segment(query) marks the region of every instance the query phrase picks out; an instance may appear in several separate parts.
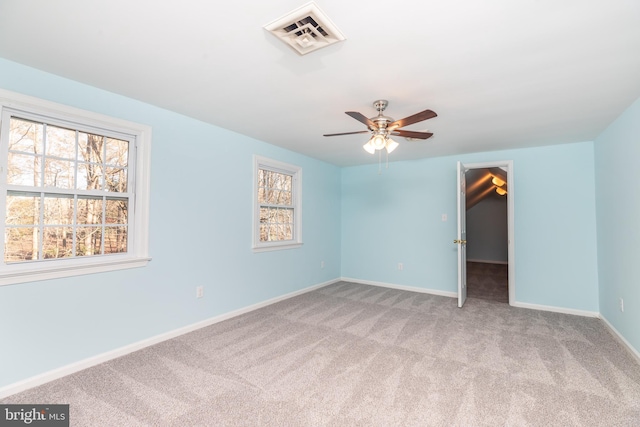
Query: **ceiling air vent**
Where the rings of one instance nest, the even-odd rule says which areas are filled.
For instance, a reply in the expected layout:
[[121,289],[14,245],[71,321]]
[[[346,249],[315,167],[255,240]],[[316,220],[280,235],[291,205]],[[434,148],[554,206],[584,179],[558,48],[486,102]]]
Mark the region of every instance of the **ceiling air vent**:
[[345,39],[344,35],[340,31],[318,7],[314,2],[310,2],[293,11],[271,23],[263,27],[270,32],[297,51],[301,56],[314,51]]

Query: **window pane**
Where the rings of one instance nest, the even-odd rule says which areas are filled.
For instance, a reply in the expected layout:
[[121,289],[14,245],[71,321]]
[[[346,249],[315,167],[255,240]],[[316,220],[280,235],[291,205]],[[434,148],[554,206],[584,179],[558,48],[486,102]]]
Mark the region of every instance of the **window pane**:
[[9,150],[37,154],[42,154],[43,150],[43,128],[42,124],[16,118],[11,118],[10,121]]
[[260,226],[260,241],[263,242],[268,241],[268,225],[266,224],[261,223]]
[[291,224],[293,223],[294,214],[294,210],[292,209],[284,209],[284,222]]
[[267,186],[271,188],[278,188],[277,186],[277,182],[279,175],[278,173],[271,171],[267,171],[266,175],[267,179]]
[[127,241],[128,237],[127,232],[127,227],[108,227],[105,229],[104,248],[104,253],[107,254],[119,253],[123,253],[127,252]]
[[289,175],[273,172],[269,172],[269,177],[268,186],[275,189],[282,190],[291,190],[292,177]]
[[74,188],[74,162],[70,161],[58,160],[46,158],[45,161],[45,179],[44,186],[51,187],[69,189]]
[[73,217],[74,201],[73,196],[67,195],[45,195],[44,202],[44,224],[52,224],[50,225],[59,224],[73,224]]
[[264,185],[265,187],[269,187],[272,186],[273,174],[271,171],[266,170],[262,170],[263,175]]
[[267,208],[261,207],[260,210],[260,223],[266,223],[270,221],[268,219],[269,215],[269,209]]
[[43,253],[43,258],[46,259],[65,258],[73,256],[73,232],[71,227],[45,227],[44,230]]
[[39,232],[38,228],[32,227],[20,227],[18,228],[7,228],[5,234],[5,254],[4,258],[5,262],[15,262],[33,260],[38,259],[39,243]]
[[292,189],[293,177],[290,175],[260,169],[258,173],[259,186],[258,193],[259,203],[278,205],[292,205]]
[[41,185],[41,156],[28,155],[9,153],[8,160],[8,164],[7,183],[16,185],[33,186],[37,187]]
[[292,222],[293,214],[293,209],[279,209],[278,212],[278,222],[280,223],[287,224]]
[[106,167],[106,185],[105,189],[108,191],[117,192],[127,192],[127,168]]
[[128,220],[128,199],[106,199],[106,224],[127,224]]
[[102,190],[104,170],[102,165],[81,162],[78,165],[78,171],[77,188],[84,190]]
[[269,224],[269,234],[267,238],[268,242],[272,242],[279,239],[277,237],[278,233],[278,225],[276,224]]
[[269,221],[274,224],[278,222],[278,209],[276,208],[270,208],[269,211]]
[[46,132],[46,156],[51,156],[74,160],[75,159],[76,141],[76,134],[75,130],[68,129],[57,127],[58,126],[47,125]]
[[7,199],[6,220],[6,224],[13,225],[37,225],[39,221],[40,196],[21,193],[8,192]]
[[118,166],[123,167],[127,166],[128,162],[128,153],[129,141],[122,140],[110,138],[107,138],[106,153],[106,163],[110,165]]
[[269,188],[268,190],[267,188],[266,199],[266,203],[271,204],[278,204],[278,200],[280,196],[280,191]]
[[290,192],[292,189],[292,176],[288,175],[284,175],[284,179],[282,189]]
[[291,205],[292,203],[292,193],[289,191],[281,191],[281,196],[280,203],[278,204],[287,205]]
[[78,141],[79,145],[79,151],[78,160],[84,160],[85,162],[98,163],[103,163],[103,155],[104,136],[96,135],[80,132]]
[[102,231],[101,227],[80,227],[77,229],[76,246],[76,256],[82,256],[101,255],[101,239]]
[[77,224],[102,224],[103,198],[98,198],[78,197],[77,216]]
[[286,191],[280,191],[278,202],[279,205],[288,205],[290,200],[290,193]]

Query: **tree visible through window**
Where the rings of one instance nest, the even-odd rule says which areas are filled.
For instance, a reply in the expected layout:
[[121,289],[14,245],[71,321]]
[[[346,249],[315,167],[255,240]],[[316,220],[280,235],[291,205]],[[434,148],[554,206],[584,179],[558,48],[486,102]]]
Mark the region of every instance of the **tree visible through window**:
[[258,198],[260,205],[260,242],[273,241],[293,240],[294,209],[292,202],[292,175],[285,174],[263,169],[259,169],[258,174]]
[[256,158],[256,167],[255,172],[257,193],[256,198],[256,215],[257,219],[254,243],[254,250],[264,250],[298,246],[302,243],[301,238],[301,217],[300,190],[301,168],[262,158]]
[[143,267],[149,262],[149,214],[151,134],[153,129],[149,126],[0,89],[0,251],[0,286],[35,281]]
[[61,126],[30,118],[10,116],[7,161],[4,254],[4,262],[20,262],[60,258],[85,257],[127,252],[129,243],[129,208],[132,196],[129,192],[129,169],[131,138],[109,135]]

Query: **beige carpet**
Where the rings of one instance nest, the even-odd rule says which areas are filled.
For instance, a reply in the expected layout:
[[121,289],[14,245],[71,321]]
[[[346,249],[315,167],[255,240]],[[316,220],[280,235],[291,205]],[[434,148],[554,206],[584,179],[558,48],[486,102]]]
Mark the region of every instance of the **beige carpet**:
[[162,343],[3,400],[2,403],[69,403],[73,426],[351,426],[640,426],[640,365],[617,343],[600,320],[517,308],[480,299],[469,299],[463,309],[458,309],[453,299],[425,294],[340,282]]

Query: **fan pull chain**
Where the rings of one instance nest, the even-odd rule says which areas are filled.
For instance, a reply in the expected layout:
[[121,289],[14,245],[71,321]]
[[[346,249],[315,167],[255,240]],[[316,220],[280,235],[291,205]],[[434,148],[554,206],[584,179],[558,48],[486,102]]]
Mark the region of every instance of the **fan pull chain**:
[[381,175],[381,152],[382,151],[378,150],[379,156],[379,170],[378,174]]

